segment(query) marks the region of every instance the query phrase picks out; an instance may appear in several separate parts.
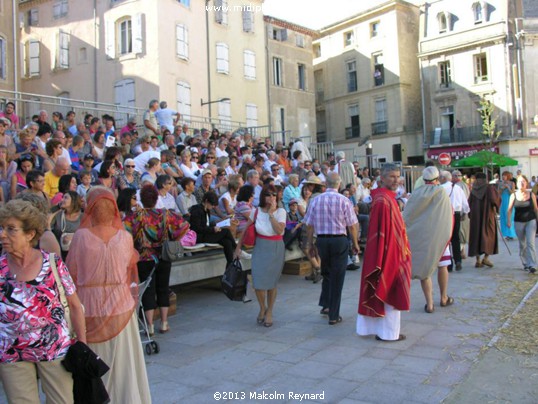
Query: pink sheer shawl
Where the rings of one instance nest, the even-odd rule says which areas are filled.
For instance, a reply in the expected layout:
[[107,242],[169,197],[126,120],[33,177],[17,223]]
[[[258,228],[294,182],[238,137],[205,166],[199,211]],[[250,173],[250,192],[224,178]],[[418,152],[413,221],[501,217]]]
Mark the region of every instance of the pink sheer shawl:
[[78,295],[85,308],[85,313],[88,342],[97,343],[106,341],[118,335],[128,323],[136,306],[136,288],[131,288],[138,283],[137,268],[138,254],[134,248],[132,236],[124,229],[114,196],[108,188],[96,187],[90,190],[87,197],[87,207],[79,228],[74,236],[67,259],[67,265],[77,288]]

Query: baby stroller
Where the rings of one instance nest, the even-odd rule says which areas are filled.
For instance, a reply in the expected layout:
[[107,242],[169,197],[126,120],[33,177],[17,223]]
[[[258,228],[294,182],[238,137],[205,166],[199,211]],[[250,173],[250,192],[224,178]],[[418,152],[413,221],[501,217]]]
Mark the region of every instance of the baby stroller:
[[138,285],[139,292],[138,299],[138,305],[137,309],[139,314],[138,316],[140,335],[141,333],[141,342],[144,347],[145,345],[145,351],[147,355],[151,355],[153,353],[158,354],[160,350],[157,342],[151,337],[149,333],[149,329],[144,309],[142,302],[142,297],[149,285],[151,281],[155,271],[156,267],[156,262],[147,279]]

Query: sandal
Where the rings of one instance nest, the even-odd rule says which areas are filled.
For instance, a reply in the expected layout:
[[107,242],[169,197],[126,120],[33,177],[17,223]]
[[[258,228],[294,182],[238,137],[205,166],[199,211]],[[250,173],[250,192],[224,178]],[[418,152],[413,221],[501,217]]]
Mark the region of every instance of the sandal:
[[323,308],[320,310],[320,314],[323,315],[329,315],[329,309],[327,308]]
[[495,266],[494,265],[489,259],[486,258],[482,260],[482,264],[486,266],[491,268]]
[[162,322],[161,327],[159,331],[162,334],[166,333],[171,330],[168,324],[168,321],[164,321],[166,322]]
[[431,309],[428,309],[428,305],[426,304],[425,303],[424,310],[427,313],[433,313],[435,309],[433,305]]
[[444,304],[441,300],[440,305],[442,307],[446,307],[451,305],[454,304],[454,299],[452,297],[448,296],[446,301]]
[[329,320],[328,324],[331,325],[335,325],[342,322],[343,320],[344,319],[340,316],[339,315],[338,319],[334,320]]
[[475,268],[481,268],[483,267],[483,263],[480,261],[476,261],[475,266]]
[[260,325],[264,324],[265,320],[265,311],[263,317],[259,318],[261,317],[257,317],[257,321],[256,319],[258,325]]

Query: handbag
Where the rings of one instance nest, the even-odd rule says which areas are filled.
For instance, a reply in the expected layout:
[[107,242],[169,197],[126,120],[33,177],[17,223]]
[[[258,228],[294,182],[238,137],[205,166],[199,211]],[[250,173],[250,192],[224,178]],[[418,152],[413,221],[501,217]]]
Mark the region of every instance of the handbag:
[[68,326],[69,334],[71,337],[75,337],[75,334],[71,319],[70,308],[66,297],[65,290],[58,272],[56,264],[55,255],[54,253],[49,253],[49,263],[55,279],[58,288],[60,301],[64,310],[64,315],[66,322]]
[[66,226],[65,212],[62,212],[60,221],[61,225],[60,247],[62,251],[69,251],[70,246],[74,233],[71,233],[65,232]]
[[186,234],[181,238],[180,242],[182,246],[196,246],[197,236],[196,232],[192,230],[188,230]]
[[224,294],[232,301],[242,301],[247,289],[247,273],[243,270],[239,259],[235,259],[227,265],[225,272],[221,279],[221,287]]
[[182,259],[184,255],[184,251],[183,246],[179,240],[169,240],[168,234],[167,221],[167,215],[166,211],[164,215],[165,233],[165,238],[162,244],[161,258],[166,261],[173,262],[178,261]]
[[258,213],[258,208],[256,208],[254,219],[251,225],[248,226],[243,237],[243,244],[246,248],[250,248],[254,246],[256,242],[256,236],[257,234],[255,225]]

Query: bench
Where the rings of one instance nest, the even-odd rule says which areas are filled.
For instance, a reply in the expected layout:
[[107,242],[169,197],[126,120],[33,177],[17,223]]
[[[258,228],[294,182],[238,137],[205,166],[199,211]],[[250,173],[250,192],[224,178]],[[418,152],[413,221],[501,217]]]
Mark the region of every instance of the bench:
[[[174,286],[213,278],[222,276],[226,267],[226,261],[221,246],[205,245],[201,245],[194,248],[191,247],[184,250],[187,253],[191,252],[192,256],[186,256],[181,260],[172,263],[170,282],[170,286]],[[294,243],[292,251],[286,250],[285,260],[288,261],[304,257],[303,254],[296,243]],[[244,270],[251,270],[251,260],[241,260]]]

